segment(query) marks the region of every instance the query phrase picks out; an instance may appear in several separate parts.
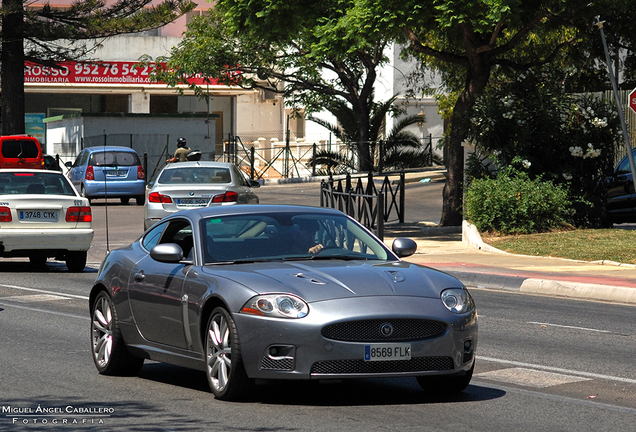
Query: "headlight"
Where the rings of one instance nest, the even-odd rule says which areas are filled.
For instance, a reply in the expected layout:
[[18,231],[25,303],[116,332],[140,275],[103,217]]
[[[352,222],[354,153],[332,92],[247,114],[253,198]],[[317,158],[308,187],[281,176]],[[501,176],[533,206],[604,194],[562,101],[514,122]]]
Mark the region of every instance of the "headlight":
[[458,288],[453,288],[442,291],[441,295],[441,299],[446,308],[451,312],[460,314],[468,312],[474,308],[474,302],[470,294],[466,289]]
[[288,294],[269,294],[255,297],[249,300],[241,309],[241,313],[272,317],[293,318],[303,318],[308,314],[309,310],[308,306],[301,298]]

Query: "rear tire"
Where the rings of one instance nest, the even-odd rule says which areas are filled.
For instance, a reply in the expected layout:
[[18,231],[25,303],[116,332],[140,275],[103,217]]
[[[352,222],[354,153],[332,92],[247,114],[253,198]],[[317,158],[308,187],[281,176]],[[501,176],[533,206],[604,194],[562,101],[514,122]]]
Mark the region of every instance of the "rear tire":
[[453,395],[461,392],[467,388],[472,378],[474,367],[474,362],[473,365],[468,371],[453,375],[439,376],[423,376],[417,377],[417,380],[422,389],[428,392],[439,395]]
[[145,196],[139,196],[137,197],[136,198],[136,204],[139,205],[144,205],[145,203]]
[[82,272],[86,266],[87,260],[87,251],[70,251],[65,254],[65,260],[67,268],[71,272]]
[[110,296],[105,291],[101,291],[91,305],[91,351],[94,362],[100,374],[107,375],[117,375],[130,376],[137,375],[143,365],[144,359],[132,356],[127,349],[119,327],[117,314]]
[[82,184],[80,193],[82,197],[87,198],[89,202],[89,205],[91,202],[91,198],[89,197],[88,196],[84,185]]
[[120,197],[121,204],[126,205],[129,203],[130,198],[128,197],[122,197],[121,199]]

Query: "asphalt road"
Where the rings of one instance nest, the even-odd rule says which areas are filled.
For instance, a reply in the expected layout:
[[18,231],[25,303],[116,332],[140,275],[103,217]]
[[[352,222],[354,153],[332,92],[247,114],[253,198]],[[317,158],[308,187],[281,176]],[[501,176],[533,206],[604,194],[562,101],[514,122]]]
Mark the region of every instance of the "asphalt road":
[[[636,373],[631,365],[636,339],[635,307],[530,296],[506,292],[473,289],[480,317],[480,334],[475,375],[467,391],[453,398],[440,398],[422,391],[414,379],[357,380],[314,383],[261,383],[248,403],[217,402],[209,391],[204,373],[148,361],[138,377],[106,377],[98,374],[91,360],[87,295],[106,247],[105,223],[106,207],[97,200],[93,206],[97,234],[89,258],[92,267],[79,274],[68,273],[63,263],[50,262],[45,271],[33,273],[26,260],[0,261],[0,431],[30,431],[90,429],[96,430],[237,431],[547,431],[633,431],[636,420]],[[142,206],[108,205],[109,232],[108,247],[113,248],[128,243],[142,233]],[[260,188],[261,202],[311,202],[312,189],[284,186]],[[442,197],[440,184],[415,185],[407,203],[423,207],[413,220],[436,220],[424,214],[432,208],[419,194]]]

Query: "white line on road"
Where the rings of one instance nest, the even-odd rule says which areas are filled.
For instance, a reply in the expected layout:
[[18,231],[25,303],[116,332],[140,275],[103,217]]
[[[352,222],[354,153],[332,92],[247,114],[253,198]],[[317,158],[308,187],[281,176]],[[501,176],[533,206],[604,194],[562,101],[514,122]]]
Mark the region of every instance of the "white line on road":
[[528,322],[528,324],[544,325],[545,326],[556,327],[573,329],[586,331],[604,333],[612,333],[609,331],[582,327],[563,325],[553,324],[549,323],[533,322]]
[[524,367],[561,373],[576,376],[600,379],[632,384],[636,384],[636,379],[625,378],[593,373],[587,372],[570,370],[566,369],[547,366],[500,359],[493,358],[489,357],[479,356],[477,357],[482,360],[496,363],[512,365],[518,367]]
[[80,319],[84,320],[88,320],[92,319],[87,315],[89,314],[83,315],[73,314],[55,311],[47,309],[40,307],[33,307],[25,306],[18,304],[11,304],[3,303],[0,297],[0,306],[18,309],[40,312],[44,312],[50,314],[67,317]]
[[69,298],[73,298],[85,300],[89,300],[89,297],[63,293],[56,292],[38,289],[12,285],[0,284],[0,288],[1,287],[20,290],[32,292],[36,292],[53,295],[58,296],[63,296]]
[[[503,386],[496,386],[507,393],[515,393],[527,396],[537,397],[542,399],[546,399],[574,404],[584,406],[590,409],[596,409],[598,408],[606,410],[625,413],[633,415],[636,415],[636,409],[627,407],[613,405],[605,403],[600,403],[596,401],[585,400],[564,396],[557,395],[531,390],[515,388]],[[482,383],[478,380],[472,380],[470,385],[482,385],[488,387],[492,387],[490,384]]]

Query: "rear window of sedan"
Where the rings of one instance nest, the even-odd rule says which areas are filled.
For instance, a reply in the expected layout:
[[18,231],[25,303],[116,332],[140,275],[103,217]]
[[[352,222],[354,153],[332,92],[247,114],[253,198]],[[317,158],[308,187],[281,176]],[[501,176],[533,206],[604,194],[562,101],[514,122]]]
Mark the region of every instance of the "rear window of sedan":
[[98,152],[92,153],[89,161],[89,165],[96,166],[136,166],[141,164],[138,156],[135,152],[117,151],[107,151],[105,152]]
[[163,171],[158,180],[158,184],[180,184],[184,183],[195,184],[204,184],[202,183],[216,184],[231,183],[231,178],[230,171],[226,168],[202,167],[193,167],[191,168],[185,168],[167,169]]
[[40,173],[20,172],[0,173],[0,194],[8,195],[17,194],[36,194],[76,196],[75,192],[71,186],[61,174],[45,172]]

